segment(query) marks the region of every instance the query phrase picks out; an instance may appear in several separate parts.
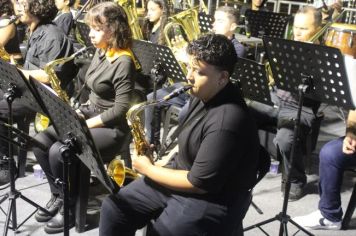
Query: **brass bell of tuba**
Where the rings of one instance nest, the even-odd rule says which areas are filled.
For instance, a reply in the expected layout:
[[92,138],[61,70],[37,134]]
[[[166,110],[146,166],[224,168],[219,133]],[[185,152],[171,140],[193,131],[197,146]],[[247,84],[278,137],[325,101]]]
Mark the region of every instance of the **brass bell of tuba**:
[[[173,98],[187,91],[193,87],[192,85],[186,85],[181,88],[175,90],[171,93],[166,96],[162,99],[157,101],[148,101],[137,104],[132,106],[129,110],[126,115],[128,123],[130,127],[133,138],[134,145],[138,155],[144,155],[148,157],[152,163],[154,163],[154,159],[152,150],[148,141],[146,140],[144,130],[140,118],[139,113],[148,107],[157,105]],[[139,175],[135,171],[124,166],[123,162],[118,159],[114,159],[109,163],[107,171],[108,175],[120,186],[122,186],[126,178],[131,178],[136,179]]]

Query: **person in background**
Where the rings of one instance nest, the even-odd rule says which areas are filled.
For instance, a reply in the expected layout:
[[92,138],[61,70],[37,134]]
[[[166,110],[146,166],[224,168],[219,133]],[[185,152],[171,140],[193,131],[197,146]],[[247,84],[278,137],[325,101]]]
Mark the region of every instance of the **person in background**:
[[259,147],[259,143],[256,126],[238,89],[229,81],[237,59],[233,44],[224,35],[207,34],[190,43],[187,49],[189,60],[187,79],[189,84],[193,85],[191,92],[193,98],[190,104],[188,114],[181,125],[183,127],[178,139],[179,151],[166,166],[153,165],[147,156],[133,156],[133,167],[144,176],[123,187],[117,194],[111,195],[104,200],[101,209],[99,229],[99,236],[122,235],[135,235],[135,231],[141,228],[154,219],[150,232],[154,235],[230,235],[235,226],[241,224],[246,211],[245,203],[250,195],[250,190],[256,182]]
[[168,21],[168,18],[170,14],[168,4],[166,0],[149,0],[147,3],[147,11],[144,23],[143,24],[142,30],[144,38],[144,39],[156,44],[165,45],[165,38],[163,30]]
[[348,116],[346,130],[346,136],[330,141],[323,146],[319,154],[319,192],[320,198],[317,210],[307,215],[297,217],[293,219],[298,224],[307,229],[316,229],[337,230],[341,229],[343,212],[342,210],[340,193],[343,180],[343,174],[346,168],[356,167],[356,110],[351,110]]
[[[23,66],[21,70],[25,77],[28,78],[31,76],[35,79],[45,84],[50,84],[50,78],[43,69],[47,63],[59,58],[68,57],[74,53],[73,45],[64,33],[56,26],[51,22],[57,13],[57,9],[53,0],[20,0],[17,6],[18,13],[21,15],[20,20],[22,23],[26,24],[29,30],[30,36],[27,42],[27,51]],[[54,68],[56,74],[59,80],[62,89],[70,92],[69,88],[77,70],[72,60]],[[24,123],[26,119],[30,121],[34,119],[36,111],[29,108],[15,99],[12,105],[14,123]],[[5,99],[2,99],[4,91],[0,91],[0,120],[6,122],[8,118],[8,105]],[[8,155],[8,143],[0,139],[0,155]],[[0,134],[6,136],[8,132],[5,127],[0,127]]]
[[[281,190],[284,194],[284,188],[288,170],[290,164],[289,159],[291,154],[294,137],[294,121],[297,115],[298,105],[298,101],[296,97],[289,92],[273,87],[271,97],[276,106],[274,107],[257,102],[252,102],[248,104],[251,111],[256,121],[259,128],[271,126],[277,127],[277,131],[274,143],[282,157],[282,183]],[[301,118],[301,131],[297,143],[294,161],[291,171],[291,188],[289,196],[289,201],[294,201],[300,199],[304,194],[304,189],[307,179],[303,159],[303,148],[302,141],[305,140],[311,129],[312,124],[317,118],[317,113],[320,103],[311,99],[305,98],[302,109]],[[294,18],[293,31],[294,41],[307,42],[314,34],[320,30],[321,26],[321,12],[312,6],[306,6],[299,9]]]
[[58,11],[57,15],[53,21],[59,28],[61,28],[66,35],[69,35],[71,30],[73,26],[73,16],[71,11],[71,7],[74,5],[75,1],[76,0],[55,0],[56,8],[57,6]]
[[[15,63],[22,65],[23,61],[23,58],[19,47],[20,43],[18,38],[16,25],[16,21],[11,20],[10,17],[15,17],[14,5],[11,0],[0,0],[0,47],[4,49],[8,53],[10,54],[10,60]],[[5,60],[7,58],[1,58]]]
[[[94,143],[101,155],[105,163],[110,162],[120,150],[125,139],[129,133],[129,129],[126,118],[126,114],[129,108],[133,93],[135,76],[137,67],[133,54],[130,49],[132,44],[132,34],[128,23],[126,14],[123,8],[117,4],[112,2],[106,2],[95,5],[86,15],[85,21],[90,27],[90,31],[89,36],[92,43],[97,49],[86,75],[86,82],[87,86],[90,90],[89,101],[81,106],[77,112],[84,118],[93,138]],[[48,147],[47,151],[37,148],[32,148],[38,162],[46,174],[52,195],[46,206],[47,210],[56,215],[53,217],[42,211],[38,211],[35,215],[35,219],[40,222],[47,222],[44,229],[48,233],[58,233],[63,231],[64,218],[63,217],[63,195],[62,188],[55,183],[56,178],[62,179],[62,172],[63,166],[60,148],[62,145],[57,134],[51,126],[47,130],[36,135],[35,138],[45,146]],[[79,159],[71,159],[69,178],[70,184],[70,220],[69,218],[70,226],[74,226],[74,215],[73,208],[77,196],[78,182],[77,184],[78,176]]]

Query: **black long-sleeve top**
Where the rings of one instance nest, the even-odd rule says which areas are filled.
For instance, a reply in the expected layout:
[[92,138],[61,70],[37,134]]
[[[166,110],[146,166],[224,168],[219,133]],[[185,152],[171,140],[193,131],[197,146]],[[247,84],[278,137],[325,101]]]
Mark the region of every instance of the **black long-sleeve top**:
[[134,63],[130,56],[124,55],[121,56],[109,61],[105,54],[99,50],[97,50],[89,67],[86,76],[86,80],[87,86],[90,90],[89,100],[96,107],[103,112],[100,115],[105,127],[117,127],[126,130],[128,130],[126,119],[126,114],[130,105],[130,101],[134,87],[135,67]]

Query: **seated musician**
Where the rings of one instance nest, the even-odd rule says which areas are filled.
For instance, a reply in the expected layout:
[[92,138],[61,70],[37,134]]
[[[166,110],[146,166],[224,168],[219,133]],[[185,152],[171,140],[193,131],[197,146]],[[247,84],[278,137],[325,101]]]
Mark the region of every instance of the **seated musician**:
[[170,14],[167,0],[148,0],[146,8],[147,13],[142,28],[144,39],[156,44],[165,45],[164,28],[168,21],[168,18]]
[[314,0],[313,5],[315,7],[319,9],[321,9],[322,15],[322,19],[326,21],[332,20],[335,16],[341,12],[343,4],[342,5],[342,0]]
[[[268,126],[277,126],[277,133],[274,142],[282,157],[283,168],[282,169],[282,189],[283,194],[289,163],[293,141],[294,127],[294,120],[297,115],[298,102],[296,97],[289,92],[277,89],[271,93],[273,99],[278,108],[273,107],[256,102],[249,103],[250,110],[254,115],[259,129]],[[311,129],[311,125],[316,116],[320,103],[306,98],[302,109],[301,120],[301,130],[296,149],[296,154],[293,166],[291,172],[291,189],[289,197],[290,201],[298,200],[304,195],[304,188],[307,179],[303,162],[303,148],[300,142],[305,139]],[[321,13],[314,7],[307,6],[298,10],[294,19],[293,32],[294,40],[299,41],[308,41],[321,27]]]
[[[85,21],[90,27],[90,31],[89,36],[93,44],[97,49],[86,75],[86,83],[90,91],[89,100],[86,104],[81,106],[79,114],[86,119],[86,123],[89,128],[95,144],[99,151],[104,162],[110,162],[120,150],[123,141],[130,131],[126,119],[126,114],[129,108],[130,101],[134,87],[134,77],[136,73],[136,64],[132,53],[130,49],[132,42],[132,36],[124,9],[117,4],[112,2],[105,2],[96,5],[86,14]],[[48,152],[38,148],[33,148],[34,153],[37,160],[46,174],[52,195],[46,206],[47,210],[56,214],[53,218],[42,211],[38,211],[35,216],[36,220],[40,222],[47,222],[45,228],[45,232],[50,233],[58,233],[63,231],[63,193],[61,187],[55,184],[54,180],[57,178],[62,178],[62,160],[60,152],[60,147],[62,144],[58,141],[58,137],[52,126],[45,131],[38,134],[35,138],[48,148]],[[72,158],[71,163],[69,176],[70,186],[70,226],[74,226],[73,208],[77,194],[78,184],[77,168],[80,161]]]
[[[27,25],[29,30],[30,36],[27,43],[27,51],[25,60],[22,71],[27,78],[31,75],[34,78],[45,84],[49,84],[50,80],[49,76],[42,70],[47,63],[56,59],[70,56],[74,52],[72,43],[61,30],[51,23],[57,12],[54,0],[20,0],[18,6],[19,15],[21,13],[20,21]],[[61,66],[58,66],[54,69],[61,84],[62,89],[68,88],[76,74],[76,68],[72,62],[68,62]],[[26,107],[15,99],[12,105],[14,121],[18,123],[24,122],[24,116],[29,120],[33,120],[36,112]],[[7,121],[8,111],[8,104],[3,98],[3,91],[0,91],[0,119],[5,122]],[[0,151],[1,155],[8,155],[8,146],[7,142],[0,140]],[[0,127],[0,134],[7,136],[7,129]]]
[[[235,51],[238,57],[244,57],[246,52],[245,48],[234,36],[235,31],[237,27],[237,23],[239,18],[239,13],[235,8],[227,6],[223,6],[218,8],[215,12],[214,16],[213,31],[216,34],[220,34],[225,36],[230,39],[234,46]],[[186,104],[190,97],[186,94],[183,94],[175,98],[159,105],[160,106],[155,108],[157,114],[153,114],[154,108],[147,108],[145,111],[145,127],[147,131],[146,136],[150,143],[154,144],[159,151],[160,144],[159,140],[160,136],[160,110],[164,107],[173,105],[178,107],[182,107]],[[175,89],[183,86],[182,83],[176,83],[172,86],[167,88],[163,88],[157,91],[157,99],[163,98],[166,95],[171,92]],[[184,115],[184,111],[187,109],[183,109],[182,113],[178,116],[180,116],[179,121]],[[148,100],[152,99],[153,96],[152,93],[147,96]],[[153,129],[152,122],[156,122]]]
[[[11,0],[1,0],[0,3],[0,36],[1,34],[0,41],[0,47],[5,49],[6,52],[10,54],[10,58],[9,59],[16,63],[21,64],[23,63],[22,58],[23,60],[19,45],[20,43],[18,39],[17,31],[16,26],[16,22],[12,22],[10,18],[11,16],[15,16],[14,8],[13,4]],[[1,59],[6,60],[6,57]]]
[[233,44],[223,35],[206,34],[188,45],[189,65],[187,80],[192,85],[191,94],[193,98],[190,104],[189,110],[182,124],[183,128],[178,140],[179,152],[170,161],[168,165],[163,167],[155,165],[145,156],[134,156],[133,161],[133,167],[144,176],[123,187],[116,195],[112,195],[106,198],[102,205],[100,217],[99,232],[100,236],[121,235],[135,235],[135,231],[149,223],[151,219],[155,219],[150,232],[154,235],[231,235],[231,230],[235,225],[241,223],[246,210],[243,206],[250,189],[256,181],[256,173],[258,158],[259,142],[255,122],[249,114],[247,107],[237,88],[233,86],[229,79],[237,59]]
[[57,15],[53,21],[59,28],[61,28],[66,35],[70,35],[69,34],[73,26],[73,16],[71,11],[71,7],[74,5],[75,1],[76,0],[57,0],[55,1],[58,11]]
[[[343,179],[343,172],[348,168],[356,167],[356,110],[351,110],[349,114],[347,122],[346,136],[336,139],[325,144],[322,148],[319,154],[319,192],[320,198],[317,210],[307,215],[294,218],[293,220],[301,226],[308,229],[320,229],[337,230],[341,229],[343,212],[342,210],[340,193]],[[356,94],[356,90],[352,92]]]

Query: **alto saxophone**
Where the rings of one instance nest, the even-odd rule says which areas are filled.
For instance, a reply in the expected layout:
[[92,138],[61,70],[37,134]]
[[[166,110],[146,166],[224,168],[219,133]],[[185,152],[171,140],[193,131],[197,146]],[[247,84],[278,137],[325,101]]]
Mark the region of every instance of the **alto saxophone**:
[[[43,69],[48,76],[49,78],[49,82],[52,88],[58,96],[60,98],[67,103],[71,102],[70,101],[69,97],[65,91],[61,88],[61,84],[59,78],[58,78],[54,69],[55,66],[64,64],[65,63],[74,59],[75,57],[89,49],[91,47],[84,47],[79,50],[71,55],[72,56],[57,59],[49,62],[45,65]],[[34,125],[35,123],[35,130],[38,132],[44,131],[48,126],[49,124],[49,118],[43,115],[44,114],[37,113],[36,115]]]
[[[139,114],[142,111],[146,108],[157,105],[161,103],[171,99],[187,91],[193,87],[192,85],[186,85],[181,88],[175,90],[171,93],[166,96],[162,99],[155,101],[148,101],[137,104],[132,106],[128,111],[126,115],[127,120],[130,127],[135,149],[138,155],[142,155],[146,156],[150,159],[151,163],[155,162],[152,150],[148,141],[146,140],[144,131],[141,120]],[[108,169],[108,174],[120,187],[124,183],[125,177],[136,178],[138,176],[136,172],[124,166],[120,160],[115,159],[110,162]]]

